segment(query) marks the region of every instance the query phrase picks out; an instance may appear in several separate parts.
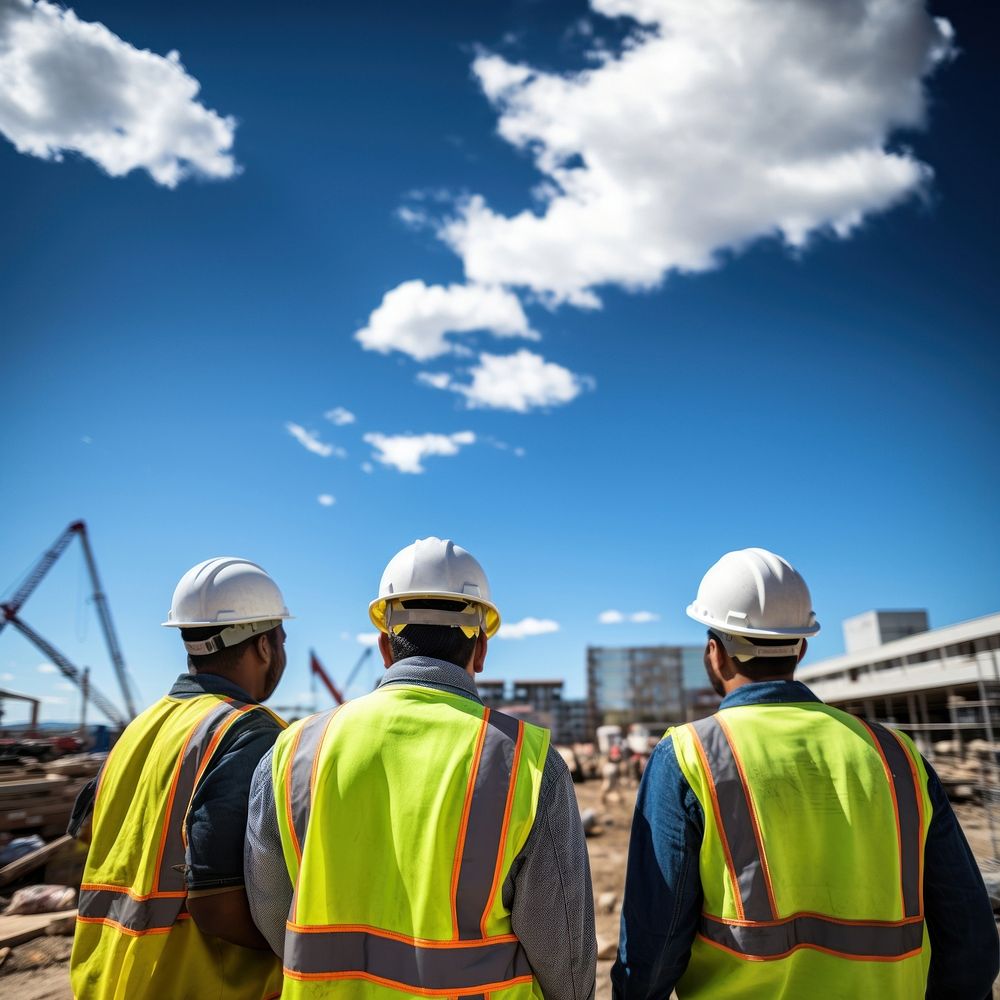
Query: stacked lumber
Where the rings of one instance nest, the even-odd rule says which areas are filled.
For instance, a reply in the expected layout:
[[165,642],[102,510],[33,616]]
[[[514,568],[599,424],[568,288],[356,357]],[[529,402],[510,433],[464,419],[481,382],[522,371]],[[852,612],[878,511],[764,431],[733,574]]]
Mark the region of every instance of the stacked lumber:
[[37,833],[45,840],[64,834],[79,790],[97,774],[106,755],[100,754],[80,754],[58,759],[47,764],[25,763],[21,766],[0,766],[0,833],[18,836],[28,833]]

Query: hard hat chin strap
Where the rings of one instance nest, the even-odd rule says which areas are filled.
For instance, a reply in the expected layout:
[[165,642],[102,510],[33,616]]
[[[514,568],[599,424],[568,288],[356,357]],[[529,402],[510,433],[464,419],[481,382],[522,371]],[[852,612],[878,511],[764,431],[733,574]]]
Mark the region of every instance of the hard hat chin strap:
[[224,629],[216,635],[201,641],[192,641],[184,640],[184,647],[190,655],[199,656],[211,654],[223,648],[233,646],[255,635],[265,633],[271,630],[281,623],[281,619],[266,620],[232,625]]
[[803,639],[799,638],[791,643],[783,645],[768,645],[764,646],[755,644],[747,637],[726,632],[712,632],[718,637],[729,656],[741,662],[745,662],[756,657],[775,658],[782,657],[797,656],[802,647]]

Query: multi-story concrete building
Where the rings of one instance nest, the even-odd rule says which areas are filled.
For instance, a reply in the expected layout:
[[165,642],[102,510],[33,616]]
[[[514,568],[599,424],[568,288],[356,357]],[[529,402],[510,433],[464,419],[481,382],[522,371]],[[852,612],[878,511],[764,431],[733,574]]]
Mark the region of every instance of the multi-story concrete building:
[[683,722],[685,717],[683,679],[685,668],[695,657],[700,664],[702,647],[663,646],[642,647],[587,647],[588,698],[593,725],[614,724],[627,725],[634,722]]
[[501,679],[477,679],[476,684],[480,697],[487,707],[498,707],[505,702],[505,681]]
[[934,742],[941,740],[960,742],[979,737],[992,741],[1000,735],[997,712],[1000,695],[1000,612],[962,623],[908,635],[813,664],[803,664],[795,674],[825,702],[870,719],[889,722],[912,734],[923,752],[932,757]]

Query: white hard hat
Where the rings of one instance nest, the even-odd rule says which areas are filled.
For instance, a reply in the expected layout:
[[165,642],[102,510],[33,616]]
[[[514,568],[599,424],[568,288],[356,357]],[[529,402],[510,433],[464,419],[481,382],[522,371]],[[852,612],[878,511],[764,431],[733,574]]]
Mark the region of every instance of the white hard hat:
[[226,646],[232,646],[250,637],[273,629],[284,619],[291,618],[280,591],[269,575],[258,564],[235,557],[216,557],[200,563],[187,571],[176,586],[167,620],[161,624],[166,627],[193,628],[222,627],[219,633],[206,641],[185,641],[186,649],[194,655],[204,655]]
[[757,646],[746,639],[801,639],[819,633],[820,626],[813,611],[811,597],[804,579],[786,560],[764,549],[748,548],[727,553],[709,569],[702,580],[695,600],[686,609],[688,615],[705,626],[721,633],[723,638],[733,637],[726,647],[731,656],[736,648],[742,654],[741,659],[753,656],[783,656],[796,654],[801,646],[800,640],[785,646]]
[[[370,603],[369,613],[372,623],[382,632],[399,631],[407,624],[428,624],[460,627],[471,638],[481,627],[490,638],[500,626],[500,614],[491,600],[489,584],[480,563],[467,551],[449,540],[432,536],[417,541],[403,549],[391,559],[381,578],[378,597]],[[468,604],[464,611],[404,608],[402,601],[412,599],[432,599],[462,601]]]

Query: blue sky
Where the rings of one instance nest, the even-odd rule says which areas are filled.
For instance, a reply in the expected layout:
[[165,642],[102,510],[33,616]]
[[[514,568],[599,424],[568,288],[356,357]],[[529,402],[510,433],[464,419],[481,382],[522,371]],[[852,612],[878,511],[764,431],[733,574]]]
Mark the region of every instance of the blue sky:
[[[175,582],[190,565],[217,553],[252,557],[276,577],[291,609],[288,674],[272,703],[293,705],[308,692],[307,651],[312,646],[341,681],[357,657],[382,568],[397,549],[428,533],[452,537],[484,563],[506,623],[537,619],[558,630],[492,641],[487,670],[493,677],[565,677],[570,694],[583,695],[585,646],[700,642],[700,629],[683,614],[705,569],[728,549],[760,544],[784,555],[807,577],[823,630],[812,644],[812,661],[842,651],[841,619],[872,607],[926,607],[938,626],[999,610],[996,204],[987,124],[996,111],[996,21],[983,5],[934,3],[935,24],[916,0],[892,0],[890,21],[855,37],[870,5],[775,4],[766,22],[747,0],[726,0],[726,26],[698,24],[689,4],[609,0],[585,3],[311,5],[79,3],[74,22],[21,0],[1,0],[0,78],[19,81],[0,102],[0,294],[3,320],[0,587],[8,588],[72,519],[87,521],[128,664],[146,703],[161,695],[184,664],[176,634],[161,627]],[[26,605],[22,616],[118,698],[74,547]],[[0,635],[0,686],[45,696],[44,718],[71,717],[79,700],[10,627]],[[315,436],[317,451],[302,446],[289,424]],[[326,416],[339,407],[355,418],[339,424]]]

